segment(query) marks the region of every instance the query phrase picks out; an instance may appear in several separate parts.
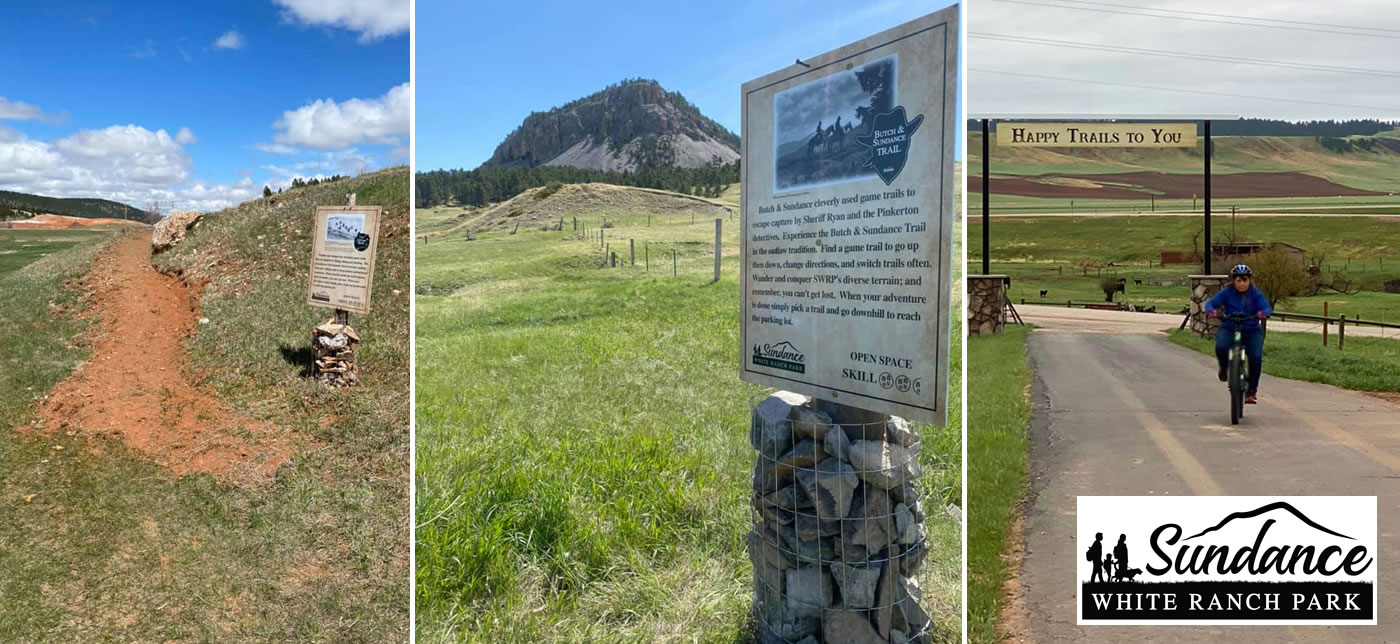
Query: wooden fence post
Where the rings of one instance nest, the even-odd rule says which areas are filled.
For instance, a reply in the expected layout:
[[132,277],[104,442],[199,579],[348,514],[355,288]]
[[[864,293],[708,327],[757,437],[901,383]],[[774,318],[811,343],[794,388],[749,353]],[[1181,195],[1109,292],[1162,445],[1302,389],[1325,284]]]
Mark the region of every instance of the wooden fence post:
[[635,239],[629,239],[629,245],[630,265],[635,266]]
[[1323,301],[1323,313],[1322,336],[1322,346],[1326,347],[1328,344],[1328,328],[1329,324],[1328,315],[1328,302]]
[[715,218],[715,224],[714,274],[713,281],[718,282],[720,278],[721,260],[722,247],[721,240],[723,218]]
[[1345,333],[1346,319],[1346,315],[1342,314],[1339,318],[1338,337],[1338,345],[1339,351],[1343,350]]

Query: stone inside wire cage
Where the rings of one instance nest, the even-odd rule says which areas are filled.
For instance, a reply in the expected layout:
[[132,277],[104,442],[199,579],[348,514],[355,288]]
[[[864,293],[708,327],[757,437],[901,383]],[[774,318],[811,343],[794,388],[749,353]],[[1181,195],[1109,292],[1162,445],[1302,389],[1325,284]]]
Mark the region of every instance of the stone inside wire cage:
[[750,438],[757,455],[753,481],[754,527],[747,540],[754,571],[754,607],[762,642],[832,643],[837,642],[927,642],[933,622],[924,608],[916,574],[929,552],[919,491],[919,437],[906,420],[831,403],[788,392],[779,392],[754,405]]

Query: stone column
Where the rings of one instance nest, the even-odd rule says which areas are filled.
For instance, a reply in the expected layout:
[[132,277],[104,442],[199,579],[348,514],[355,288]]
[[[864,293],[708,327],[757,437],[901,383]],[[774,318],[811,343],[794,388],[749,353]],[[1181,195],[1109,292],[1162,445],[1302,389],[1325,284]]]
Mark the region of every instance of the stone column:
[[335,318],[331,318],[315,328],[312,335],[313,362],[312,373],[314,379],[332,386],[352,386],[358,383],[356,360],[357,349],[360,340],[354,329],[348,325],[337,324]]
[[978,335],[998,333],[1003,330],[1005,315],[1005,275],[968,275],[966,279],[968,284],[967,303],[968,310],[967,327],[969,335]]
[[759,626],[759,641],[768,644],[792,642],[803,644],[928,642],[932,621],[923,606],[916,574],[929,550],[923,525],[924,515],[917,487],[919,438],[907,420],[779,391],[754,407],[750,441],[758,453],[753,482],[754,527],[747,540],[754,571],[754,608]]
[[1190,327],[1193,333],[1199,336],[1214,336],[1219,326],[1219,320],[1207,318],[1203,309],[1204,303],[1223,287],[1230,283],[1230,277],[1226,275],[1190,275],[1191,296],[1190,309]]

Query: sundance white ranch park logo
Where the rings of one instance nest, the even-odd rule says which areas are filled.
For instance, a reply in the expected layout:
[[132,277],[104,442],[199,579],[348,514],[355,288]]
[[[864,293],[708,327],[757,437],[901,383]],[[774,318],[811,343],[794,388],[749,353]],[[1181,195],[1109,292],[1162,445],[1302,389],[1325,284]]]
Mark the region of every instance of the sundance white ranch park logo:
[[805,373],[805,355],[790,342],[785,341],[774,344],[755,344],[753,348],[752,364],[760,366],[784,370],[799,373]]
[[1080,496],[1077,511],[1078,624],[1250,624],[1364,625],[1376,623],[1376,497],[1356,497]]

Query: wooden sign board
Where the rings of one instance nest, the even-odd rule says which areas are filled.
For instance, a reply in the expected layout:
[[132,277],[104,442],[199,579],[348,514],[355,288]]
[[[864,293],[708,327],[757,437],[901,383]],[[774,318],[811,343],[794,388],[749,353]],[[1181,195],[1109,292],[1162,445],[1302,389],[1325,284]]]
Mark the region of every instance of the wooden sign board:
[[741,202],[742,342],[741,379],[873,411],[931,423],[946,423],[948,378],[955,138],[960,127],[956,119],[959,13],[956,5],[744,84],[741,91],[743,180]]
[[1195,147],[1197,143],[1197,127],[1195,122],[1142,123],[1076,122],[1061,123],[1043,122],[998,122],[996,126],[996,142],[999,147],[1058,147],[1065,148],[1132,147],[1144,148]]
[[316,209],[313,248],[309,284],[308,305],[338,309],[361,314],[369,313],[381,206],[321,206]]

